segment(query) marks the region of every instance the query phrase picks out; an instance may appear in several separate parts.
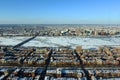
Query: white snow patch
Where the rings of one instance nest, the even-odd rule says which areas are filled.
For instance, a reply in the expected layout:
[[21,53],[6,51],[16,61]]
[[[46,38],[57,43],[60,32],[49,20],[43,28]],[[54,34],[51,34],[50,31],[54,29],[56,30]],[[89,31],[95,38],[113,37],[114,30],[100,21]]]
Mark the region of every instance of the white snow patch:
[[[43,47],[52,47],[67,46],[72,46],[70,47],[74,48],[78,45],[81,45],[83,49],[90,48],[97,48],[97,46],[109,45],[110,46],[120,46],[120,38],[111,38],[113,37],[109,38],[91,38],[75,37],[36,37],[36,38],[30,41],[29,42],[24,44],[23,46],[28,47],[28,46]],[[0,37],[0,45],[11,45],[13,46],[31,37]]]

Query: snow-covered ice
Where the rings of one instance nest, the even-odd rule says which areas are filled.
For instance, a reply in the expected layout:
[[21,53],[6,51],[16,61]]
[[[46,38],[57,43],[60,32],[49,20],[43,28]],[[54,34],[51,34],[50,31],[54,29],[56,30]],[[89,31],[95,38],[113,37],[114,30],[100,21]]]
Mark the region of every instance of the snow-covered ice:
[[0,37],[0,45],[12,45],[13,46],[31,37]]
[[[37,37],[34,39],[30,41],[29,42],[24,44],[23,46],[27,47],[28,46],[43,47],[51,47],[66,46],[72,46],[70,47],[75,48],[75,46],[80,45],[82,45],[83,48],[91,48],[89,47],[96,48],[98,46],[108,45],[113,46],[120,46],[120,37],[118,38],[111,38],[113,37],[109,38],[91,38],[75,37],[68,37],[64,36],[66,37]],[[0,45],[15,45],[31,37],[0,37]]]

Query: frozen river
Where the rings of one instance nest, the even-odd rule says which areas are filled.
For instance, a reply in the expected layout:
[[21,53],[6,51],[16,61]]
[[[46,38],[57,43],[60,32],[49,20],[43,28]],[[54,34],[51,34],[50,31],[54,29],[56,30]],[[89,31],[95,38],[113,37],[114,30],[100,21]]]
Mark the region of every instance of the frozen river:
[[[70,46],[74,48],[74,47],[78,45],[82,45],[84,49],[85,48],[93,46],[95,47],[98,46],[108,45],[113,46],[119,46],[120,44],[120,38],[111,38],[113,37],[109,38],[91,38],[75,37],[36,37],[36,38],[32,40],[27,43],[26,43],[22,46],[28,47],[28,46],[43,47],[51,47],[66,46]],[[11,45],[13,46],[31,37],[0,37],[0,45]]]

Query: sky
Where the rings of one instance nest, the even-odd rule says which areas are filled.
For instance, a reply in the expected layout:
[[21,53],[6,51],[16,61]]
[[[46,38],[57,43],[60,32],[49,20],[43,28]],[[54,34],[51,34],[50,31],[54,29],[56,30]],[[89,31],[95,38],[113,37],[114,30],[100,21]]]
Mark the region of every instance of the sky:
[[120,24],[120,0],[0,0],[0,24]]

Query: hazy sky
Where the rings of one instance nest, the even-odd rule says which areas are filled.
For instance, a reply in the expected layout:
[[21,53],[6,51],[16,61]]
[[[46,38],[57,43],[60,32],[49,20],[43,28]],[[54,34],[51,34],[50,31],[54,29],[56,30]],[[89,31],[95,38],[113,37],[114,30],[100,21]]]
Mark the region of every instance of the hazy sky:
[[22,23],[23,24],[30,24],[28,23],[35,24],[72,24],[120,24],[120,0],[0,0],[0,24],[10,24],[8,23],[18,24]]

